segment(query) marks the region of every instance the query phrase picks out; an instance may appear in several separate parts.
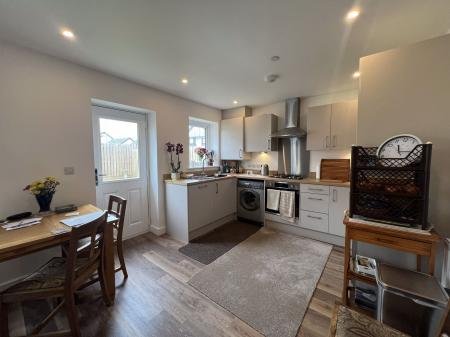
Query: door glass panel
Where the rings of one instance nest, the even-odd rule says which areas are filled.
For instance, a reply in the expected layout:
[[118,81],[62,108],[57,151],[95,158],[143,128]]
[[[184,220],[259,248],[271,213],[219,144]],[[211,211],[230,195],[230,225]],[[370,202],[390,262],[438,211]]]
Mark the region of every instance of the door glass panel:
[[139,166],[139,161],[138,124],[135,122],[130,122],[103,118],[99,119],[101,154],[101,172],[104,182],[131,179],[135,179],[140,177]]

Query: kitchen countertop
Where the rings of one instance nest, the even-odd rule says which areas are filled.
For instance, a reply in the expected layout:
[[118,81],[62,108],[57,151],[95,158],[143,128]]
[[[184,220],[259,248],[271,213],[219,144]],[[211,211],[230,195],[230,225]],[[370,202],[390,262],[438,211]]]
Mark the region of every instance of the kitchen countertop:
[[276,178],[254,174],[230,174],[225,177],[216,177],[208,179],[186,179],[172,180],[168,179],[164,181],[168,184],[174,184],[178,185],[187,186],[199,184],[220,180],[234,178],[244,179],[263,180],[279,181],[288,182],[293,182],[303,184],[307,184],[324,185],[340,187],[350,187],[350,182],[346,182],[333,180],[318,180],[311,178],[307,178],[299,180]]

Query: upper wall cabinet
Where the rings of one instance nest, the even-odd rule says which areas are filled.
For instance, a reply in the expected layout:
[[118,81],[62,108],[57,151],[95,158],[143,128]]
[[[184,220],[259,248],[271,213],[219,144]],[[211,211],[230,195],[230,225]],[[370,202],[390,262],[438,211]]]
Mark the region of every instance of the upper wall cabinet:
[[269,136],[277,130],[277,116],[270,114],[262,114],[264,115],[259,115],[245,118],[245,152],[259,152],[278,151],[278,143],[277,139],[273,139]]
[[318,106],[309,108],[307,122],[307,150],[343,149],[349,148],[356,143],[357,109],[357,100],[352,101],[335,103],[328,105]]
[[235,118],[225,119],[221,121],[221,133],[220,131],[221,152],[220,150],[222,160],[240,160],[247,159],[244,150],[244,117],[239,117]]

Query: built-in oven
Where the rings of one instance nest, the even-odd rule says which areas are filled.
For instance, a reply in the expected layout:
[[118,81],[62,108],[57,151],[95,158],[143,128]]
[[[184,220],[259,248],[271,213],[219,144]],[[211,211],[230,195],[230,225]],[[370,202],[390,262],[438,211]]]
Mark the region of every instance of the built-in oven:
[[268,180],[265,184],[265,197],[266,203],[265,208],[265,212],[274,214],[275,215],[279,215],[279,211],[272,210],[267,207],[267,192],[269,189],[287,191],[291,191],[295,192],[295,218],[299,217],[300,194],[300,183],[289,182],[277,181],[272,181]]

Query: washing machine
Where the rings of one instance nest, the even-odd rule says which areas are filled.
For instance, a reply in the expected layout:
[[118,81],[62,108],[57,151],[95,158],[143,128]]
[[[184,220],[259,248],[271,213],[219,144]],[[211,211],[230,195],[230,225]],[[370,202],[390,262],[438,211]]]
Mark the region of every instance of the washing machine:
[[264,203],[264,181],[243,179],[238,179],[237,194],[238,192],[238,201],[237,214],[238,218],[245,220],[249,220],[253,222],[264,223]]

